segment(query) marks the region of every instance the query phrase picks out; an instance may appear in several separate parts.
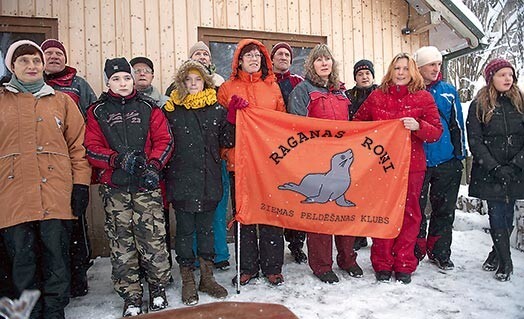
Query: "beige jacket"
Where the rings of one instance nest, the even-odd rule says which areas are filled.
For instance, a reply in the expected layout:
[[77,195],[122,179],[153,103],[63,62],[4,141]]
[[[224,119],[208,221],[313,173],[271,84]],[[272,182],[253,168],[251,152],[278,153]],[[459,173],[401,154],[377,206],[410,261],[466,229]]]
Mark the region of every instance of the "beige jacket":
[[91,169],[85,157],[84,138],[84,120],[77,106],[69,96],[44,85],[42,89],[34,95],[30,93],[19,93],[12,87],[0,88],[0,202],[2,206],[0,213],[0,229],[27,222],[54,219],[74,219],[71,210],[71,193],[73,184],[90,185]]

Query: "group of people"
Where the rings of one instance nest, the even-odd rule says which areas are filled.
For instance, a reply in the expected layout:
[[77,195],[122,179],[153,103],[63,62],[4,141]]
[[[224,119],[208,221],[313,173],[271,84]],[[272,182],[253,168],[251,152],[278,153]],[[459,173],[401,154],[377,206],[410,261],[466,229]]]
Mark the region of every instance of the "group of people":
[[[87,271],[91,262],[85,214],[89,200],[89,184],[98,183],[105,213],[105,231],[109,240],[113,287],[124,301],[123,316],[139,315],[143,310],[143,281],[148,283],[150,311],[167,308],[166,288],[172,280],[169,207],[174,208],[176,220],[175,260],[179,265],[184,305],[198,304],[200,291],[216,298],[225,298],[229,292],[214,279],[213,271],[229,269],[229,254],[226,238],[226,215],[229,192],[235,214],[235,142],[236,112],[244,108],[262,108],[309,117],[343,121],[369,121],[398,119],[411,134],[411,154],[405,210],[400,234],[394,239],[372,238],[371,263],[378,282],[398,281],[409,285],[413,273],[426,255],[439,269],[452,270],[451,248],[454,213],[466,150],[465,126],[473,161],[470,195],[487,200],[493,247],[482,267],[503,282],[509,280],[513,270],[508,240],[513,229],[514,200],[524,198],[524,97],[517,86],[515,68],[507,61],[499,58],[489,62],[483,73],[487,83],[471,104],[465,125],[459,95],[454,87],[441,79],[442,55],[436,47],[422,47],[412,55],[402,52],[393,58],[380,85],[375,84],[374,63],[363,59],[354,64],[355,87],[346,90],[338,72],[338,62],[327,45],[319,44],[311,50],[304,64],[304,77],[290,73],[294,49],[286,42],[277,43],[270,51],[259,41],[245,38],[238,43],[233,56],[230,79],[225,80],[216,73],[208,46],[200,41],[190,48],[188,60],[182,63],[165,95],[152,86],[154,63],[146,57],[106,59],[103,71],[107,90],[97,98],[88,84],[68,65],[65,47],[56,39],[45,40],[40,46],[29,40],[16,41],[9,48],[4,62],[13,75],[0,90],[0,106],[4,110],[0,127],[0,197],[5,206],[0,217],[0,272],[8,285],[2,285],[2,294],[17,297],[26,289],[40,289],[43,293],[30,318],[61,319],[70,298],[88,293]],[[270,285],[283,285],[284,241],[289,241],[289,249],[296,263],[308,263],[314,275],[325,284],[340,281],[333,269],[333,236],[337,252],[336,264],[353,278],[364,276],[355,251],[368,244],[366,238],[310,233],[267,225],[235,225],[239,230],[240,255],[236,257],[240,276],[232,279],[233,284],[246,285],[261,274]],[[424,211],[429,199],[432,211],[428,229]],[[196,285],[195,269],[201,274]]]

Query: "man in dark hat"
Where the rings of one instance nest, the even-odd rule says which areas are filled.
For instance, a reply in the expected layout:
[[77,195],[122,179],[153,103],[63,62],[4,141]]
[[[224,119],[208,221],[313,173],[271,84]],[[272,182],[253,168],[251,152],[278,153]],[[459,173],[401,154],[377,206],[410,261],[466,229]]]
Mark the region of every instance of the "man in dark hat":
[[[282,94],[284,101],[287,107],[289,95],[295,86],[304,80],[300,75],[290,73],[290,69],[293,58],[293,51],[290,45],[285,42],[281,42],[274,45],[271,51],[270,55],[273,65],[273,70]],[[289,243],[288,247],[296,263],[303,263],[307,261],[307,256],[303,251],[306,234],[305,232],[289,229],[284,229],[285,240]]]
[[[96,101],[96,96],[93,90],[86,80],[79,76],[76,69],[66,65],[67,61],[67,54],[64,45],[56,39],[47,39],[40,45],[44,54],[45,63],[44,78],[46,83],[55,89],[64,93],[71,97],[78,106],[85,119],[87,109],[89,105]],[[77,213],[78,219],[73,221],[72,225],[70,249],[71,267],[71,297],[85,296],[88,292],[87,271],[92,264],[91,259],[91,251],[86,215]]]
[[168,99],[168,97],[160,93],[160,91],[151,84],[154,78],[154,67],[153,63],[148,57],[141,57],[136,57],[130,60],[130,63],[133,68],[133,71],[135,75],[135,87],[137,91],[142,93],[152,98],[160,107],[164,105]]

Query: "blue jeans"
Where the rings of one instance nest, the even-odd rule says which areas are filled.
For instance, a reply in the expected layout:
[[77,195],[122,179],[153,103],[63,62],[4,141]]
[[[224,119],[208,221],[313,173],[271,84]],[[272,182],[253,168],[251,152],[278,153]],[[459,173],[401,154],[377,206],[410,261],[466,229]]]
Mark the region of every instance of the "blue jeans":
[[[222,171],[221,169],[223,194],[220,202],[219,202],[215,211],[213,223],[214,239],[214,245],[215,257],[214,262],[216,263],[229,260],[230,256],[227,243],[227,219],[226,221],[230,186],[229,175],[226,168],[226,161],[222,160]],[[196,255],[196,246],[197,242],[195,237],[193,249]]]
[[510,229],[513,225],[515,200],[510,200],[508,203],[504,201],[489,200],[487,201],[488,207],[488,211],[490,226],[491,229]]

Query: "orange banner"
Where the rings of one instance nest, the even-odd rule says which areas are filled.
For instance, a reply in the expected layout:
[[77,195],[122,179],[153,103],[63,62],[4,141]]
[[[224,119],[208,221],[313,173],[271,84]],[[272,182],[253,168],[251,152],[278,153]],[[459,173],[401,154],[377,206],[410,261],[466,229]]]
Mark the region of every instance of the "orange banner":
[[392,238],[397,237],[402,224],[407,188],[411,148],[410,133],[399,120],[364,122],[335,121],[303,117],[257,108],[248,108],[238,112],[236,134],[236,157],[235,161],[237,220],[243,224],[264,224],[317,233]]

